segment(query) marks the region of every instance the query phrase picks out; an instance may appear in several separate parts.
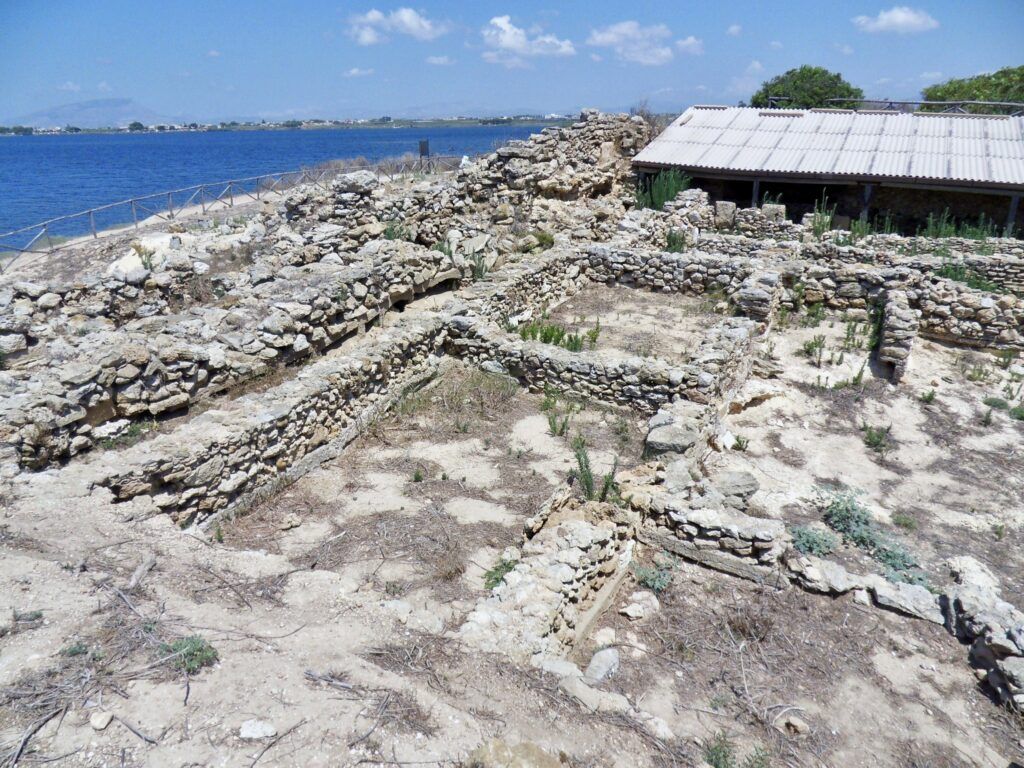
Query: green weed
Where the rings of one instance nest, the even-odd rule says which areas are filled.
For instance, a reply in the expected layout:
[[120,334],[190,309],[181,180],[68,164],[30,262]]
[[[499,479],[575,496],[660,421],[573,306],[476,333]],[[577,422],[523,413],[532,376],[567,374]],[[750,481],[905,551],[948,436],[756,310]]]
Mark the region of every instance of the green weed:
[[484,574],[484,588],[488,590],[492,590],[502,583],[506,575],[513,570],[518,563],[516,560],[501,558],[498,563]]

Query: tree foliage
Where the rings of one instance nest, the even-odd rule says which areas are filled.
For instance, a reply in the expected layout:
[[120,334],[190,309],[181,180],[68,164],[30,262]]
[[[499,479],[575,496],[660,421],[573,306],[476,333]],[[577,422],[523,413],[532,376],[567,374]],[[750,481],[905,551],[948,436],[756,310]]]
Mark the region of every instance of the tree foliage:
[[798,68],[792,69],[763,83],[760,89],[751,97],[750,104],[755,107],[769,107],[769,96],[785,98],[779,105],[789,108],[840,108],[852,105],[841,103],[829,103],[827,99],[863,99],[863,91],[847,82],[839,73],[831,72],[821,67],[805,65]]
[[133,132],[141,131],[145,130],[146,126],[139,121],[134,121],[129,124],[128,129]]
[[[962,79],[953,79],[927,87],[922,90],[922,97],[928,101],[977,101],[1024,102],[1024,66],[1004,68],[995,72]],[[984,107],[971,107],[970,111],[985,112],[992,111]],[[942,109],[942,107],[925,107],[925,109]]]

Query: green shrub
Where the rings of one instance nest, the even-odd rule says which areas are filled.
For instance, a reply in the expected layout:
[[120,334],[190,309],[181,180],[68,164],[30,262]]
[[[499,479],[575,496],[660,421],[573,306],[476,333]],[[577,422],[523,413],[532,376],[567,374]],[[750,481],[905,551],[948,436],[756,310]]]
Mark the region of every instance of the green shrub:
[[161,646],[161,652],[164,656],[175,655],[169,660],[173,667],[188,674],[194,674],[203,668],[214,664],[218,659],[218,653],[205,639],[199,636],[189,636]]
[[67,657],[74,657],[87,654],[89,649],[87,644],[81,641],[78,641],[67,646],[60,651],[60,655]]
[[589,500],[595,498],[596,487],[588,449],[585,441],[582,436],[577,436],[573,441],[573,450],[577,465],[574,475],[579,483],[583,497]]
[[631,566],[638,584],[650,590],[658,595],[665,591],[671,584],[673,577],[673,571],[676,566],[676,561],[670,556],[664,555],[659,558],[655,558],[652,566],[645,566],[635,563]]
[[899,544],[890,540],[877,527],[866,508],[860,502],[857,494],[847,491],[833,491],[826,496],[827,505],[823,519],[829,527],[842,535],[845,541],[864,550],[885,568],[886,576],[889,580],[926,585],[926,579],[918,569],[918,564],[915,558]]
[[821,367],[826,340],[824,335],[815,335],[812,340],[805,341],[801,348],[801,353],[811,359],[817,367]]
[[823,194],[820,200],[816,200],[812,216],[811,227],[815,238],[821,240],[824,234],[832,230],[836,209],[835,205],[829,206],[827,197]]
[[1019,421],[1024,421],[1024,405],[1019,405],[1009,409],[1008,413],[1011,419]]
[[883,455],[891,449],[889,438],[891,430],[891,425],[884,427],[875,427],[864,423],[861,428],[864,433],[863,440],[864,444],[870,449]]
[[686,242],[684,233],[674,229],[670,229],[667,234],[666,251],[673,253],[681,253],[686,251]]
[[1004,290],[1002,286],[988,279],[961,263],[956,263],[946,258],[942,265],[933,271],[936,276],[962,283],[973,289],[991,293],[1000,293]]
[[471,257],[471,273],[474,281],[478,281],[484,279],[490,271],[490,267],[487,265],[486,256],[482,253],[477,253]]
[[917,520],[912,516],[905,513],[894,513],[891,518],[893,525],[908,531],[916,530],[918,526]]
[[501,558],[498,563],[484,574],[484,587],[488,590],[492,590],[502,583],[506,575],[518,564],[517,560]]
[[384,229],[383,234],[384,239],[389,240],[409,240],[409,233],[403,223],[396,219],[392,219],[387,222]]
[[739,761],[735,744],[724,732],[719,732],[714,737],[704,748],[704,761],[712,768],[770,768],[771,762],[769,753],[763,748],[758,746],[741,761]]
[[689,188],[691,181],[690,177],[675,169],[660,171],[654,178],[642,183],[637,189],[636,198],[636,207],[661,210],[665,203],[674,199],[680,192]]
[[996,410],[1005,411],[1010,409],[1010,404],[1003,398],[992,396],[984,398],[982,402],[988,407]]
[[835,535],[829,532],[802,526],[792,528],[793,546],[802,553],[822,557],[832,553],[838,547],[839,541]]
[[545,250],[551,248],[554,244],[554,237],[551,233],[537,229],[531,233],[538,242],[538,246],[540,250]]
[[937,393],[935,389],[932,389],[925,392],[922,392],[919,396],[920,401],[926,404],[930,404],[934,402],[936,398]]
[[550,435],[557,437],[561,437],[565,435],[571,420],[571,416],[567,415],[560,417],[556,411],[552,410],[547,412],[547,418]]

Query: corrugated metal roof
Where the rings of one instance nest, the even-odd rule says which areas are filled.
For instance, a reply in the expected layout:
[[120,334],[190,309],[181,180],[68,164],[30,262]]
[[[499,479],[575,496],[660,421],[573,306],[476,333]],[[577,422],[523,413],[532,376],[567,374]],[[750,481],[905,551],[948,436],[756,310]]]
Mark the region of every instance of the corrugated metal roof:
[[852,112],[833,110],[790,110],[699,106],[688,109],[633,159],[639,165],[678,166],[697,171],[701,168],[749,173],[761,171],[776,174],[907,178],[919,181],[1024,186],[1024,117],[910,113]]

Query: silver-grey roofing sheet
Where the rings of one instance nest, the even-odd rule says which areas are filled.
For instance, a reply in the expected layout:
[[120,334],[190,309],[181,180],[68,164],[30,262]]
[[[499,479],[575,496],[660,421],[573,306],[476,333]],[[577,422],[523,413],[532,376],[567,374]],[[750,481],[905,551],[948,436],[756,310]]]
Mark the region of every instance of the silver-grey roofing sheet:
[[962,182],[1024,186],[1024,117],[909,113],[856,112],[829,110],[794,110],[696,106],[687,110],[634,158],[634,163],[726,171],[866,177],[887,177],[938,182]]

